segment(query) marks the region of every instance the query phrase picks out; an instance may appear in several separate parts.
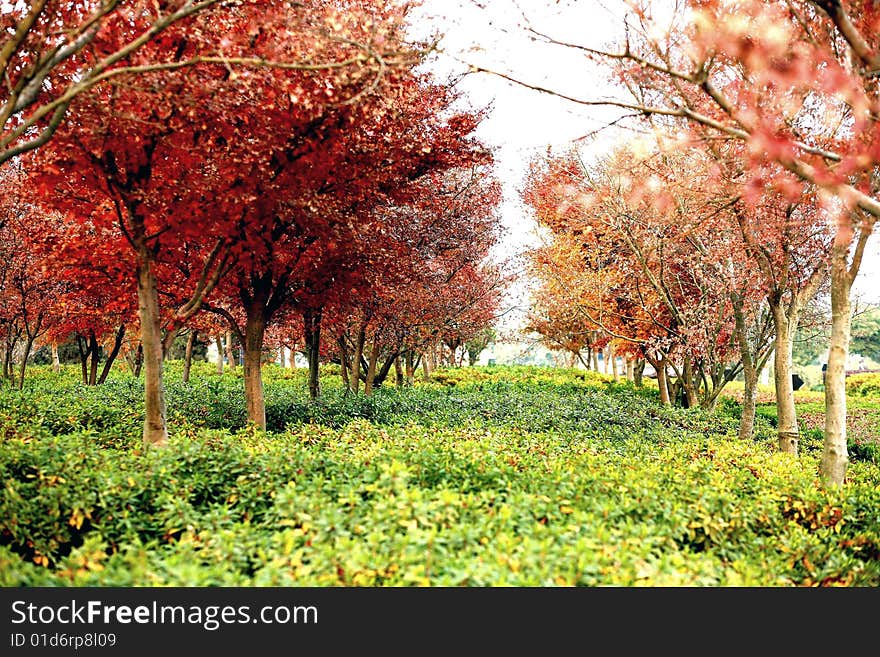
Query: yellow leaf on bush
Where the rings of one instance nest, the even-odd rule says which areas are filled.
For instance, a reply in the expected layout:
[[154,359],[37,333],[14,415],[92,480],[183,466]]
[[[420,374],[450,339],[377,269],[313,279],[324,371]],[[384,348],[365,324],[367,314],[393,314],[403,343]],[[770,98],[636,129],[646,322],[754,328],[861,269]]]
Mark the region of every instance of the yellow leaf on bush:
[[69,519],[69,524],[77,529],[81,529],[85,516],[80,509],[75,509],[72,513]]

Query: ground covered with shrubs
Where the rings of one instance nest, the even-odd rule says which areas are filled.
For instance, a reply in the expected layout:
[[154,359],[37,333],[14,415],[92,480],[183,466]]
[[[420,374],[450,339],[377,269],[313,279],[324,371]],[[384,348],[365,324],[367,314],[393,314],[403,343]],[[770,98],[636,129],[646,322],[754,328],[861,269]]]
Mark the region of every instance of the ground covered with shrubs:
[[[806,428],[799,460],[774,452],[773,413],[764,408],[754,440],[737,440],[737,403],[726,399],[714,413],[660,407],[655,393],[585,372],[530,368],[468,368],[442,371],[411,389],[380,388],[371,398],[345,396],[330,372],[325,372],[323,399],[309,403],[302,372],[267,366],[267,433],[246,426],[242,382],[237,373],[215,374],[205,365],[184,385],[172,364],[168,385],[171,444],[167,449],[145,451],[140,444],[142,383],[119,374],[103,386],[85,388],[71,372],[34,371],[23,392],[0,388],[0,586],[381,586],[697,585],[708,586],[880,585],[880,471],[871,449],[854,452],[846,487],[826,492],[816,482],[822,439]],[[865,408],[878,402],[866,392]]]

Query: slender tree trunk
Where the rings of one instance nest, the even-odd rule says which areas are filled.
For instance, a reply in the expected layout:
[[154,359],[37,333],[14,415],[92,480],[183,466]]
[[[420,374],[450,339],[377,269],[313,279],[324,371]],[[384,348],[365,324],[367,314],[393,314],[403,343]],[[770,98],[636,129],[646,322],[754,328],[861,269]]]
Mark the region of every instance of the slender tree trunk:
[[643,387],[643,376],[646,362],[644,358],[637,358],[634,364],[633,379],[635,386],[639,388]]
[[233,344],[233,333],[231,330],[226,332],[225,344],[226,354],[227,363],[230,368],[235,368],[236,364],[236,361]]
[[52,342],[51,347],[52,365],[54,373],[60,373],[60,363],[59,350],[57,342]]
[[372,394],[380,348],[379,339],[375,338],[372,342],[364,388],[364,394],[369,397]]
[[797,324],[790,321],[783,308],[778,304],[771,304],[776,334],[774,346],[774,381],[776,394],[778,450],[798,456],[799,433],[792,380],[792,362],[793,334]]
[[143,345],[139,343],[136,350],[135,355],[135,365],[133,374],[135,378],[139,378],[141,374],[143,365],[144,355],[143,349]]
[[248,422],[262,429],[266,428],[265,402],[261,370],[262,362],[262,353],[266,324],[264,316],[264,304],[262,299],[258,299],[247,308],[244,339],[244,376],[247,410]]
[[115,335],[113,346],[110,352],[107,356],[104,366],[99,377],[98,376],[97,384],[103,384],[110,372],[113,364],[120,353],[125,333],[125,325],[121,324]]
[[163,375],[163,353],[157,285],[150,260],[142,253],[137,271],[138,287],[138,308],[141,330],[141,342],[143,350],[143,366],[145,378],[145,417],[143,435],[143,443],[149,447],[159,447],[167,445],[168,437],[166,422],[166,408]]
[[377,363],[377,370],[373,380],[373,388],[375,389],[380,387],[387,379],[393,367],[395,367],[395,362],[400,353],[400,351],[389,353],[380,368]]
[[14,336],[11,340],[7,337],[4,354],[3,377],[8,380],[11,386],[15,386],[15,379],[13,357],[14,351],[18,338]]
[[361,362],[363,358],[363,353],[366,336],[366,320],[360,325],[355,346],[355,350],[352,361],[351,374],[352,390],[356,395],[359,391],[361,372]]
[[694,378],[693,364],[690,356],[686,356],[684,360],[683,369],[682,383],[686,398],[687,408],[694,408],[699,406],[699,397],[697,387],[694,382]]
[[91,354],[89,372],[89,379],[88,383],[91,387],[97,384],[97,376],[100,354],[100,348],[95,335],[94,331],[90,331],[89,340],[89,351]]
[[598,357],[599,349],[593,347],[591,356],[592,366],[593,371],[599,373]]
[[184,362],[182,377],[184,384],[189,382],[191,370],[193,349],[197,334],[196,329],[191,329],[187,339]]
[[320,382],[319,378],[320,372],[319,368],[320,362],[320,335],[322,316],[322,308],[310,309],[304,312],[304,333],[306,340],[306,346],[308,358],[308,386],[310,399],[314,400],[318,398],[320,394]]
[[436,356],[436,345],[430,345],[423,356],[422,360],[423,371],[426,381],[431,371],[436,370],[438,364]]
[[403,368],[400,361],[401,356],[399,355],[394,358],[393,364],[395,371],[395,381],[396,387],[400,388],[404,386],[404,377]]
[[619,374],[618,369],[617,358],[613,346],[609,345],[608,349],[611,362],[612,372],[614,382],[619,382]]
[[846,392],[846,362],[848,354],[851,326],[851,310],[850,293],[852,280],[847,265],[848,244],[837,234],[834,239],[831,255],[831,286],[832,322],[830,344],[825,381],[825,429],[823,453],[820,468],[821,478],[824,486],[842,486],[845,481],[848,462],[846,417],[847,413]]
[[626,375],[627,381],[632,382],[634,379],[634,359],[628,355],[626,358]]
[[758,372],[749,341],[742,301],[739,295],[732,293],[731,297],[735,321],[735,334],[739,348],[744,380],[744,390],[739,429],[739,439],[744,440],[751,439],[754,431],[758,386]]
[[341,368],[340,372],[344,387],[346,391],[350,391],[351,387],[349,372],[348,352],[345,335],[340,335],[337,341],[340,351],[340,362]]
[[667,364],[665,358],[661,358],[657,363],[652,363],[656,370],[661,404],[665,406],[671,406],[671,401],[669,391],[669,386],[667,372]]
[[34,338],[29,336],[25,339],[24,350],[19,368],[18,383],[18,389],[22,391],[24,384],[24,380],[28,358],[34,343]]
[[286,349],[287,348],[282,345],[279,349],[279,363],[281,368],[287,368]]
[[14,385],[13,369],[11,360],[12,350],[8,345],[4,352],[3,371],[3,378],[9,380],[11,385]]
[[224,369],[224,347],[222,337],[219,333],[215,338],[215,342],[217,349],[217,359],[216,366],[217,374],[222,374]]
[[411,387],[414,385],[415,371],[415,353],[413,349],[408,349],[405,353],[405,373],[406,385]]
[[88,370],[88,359],[89,353],[87,344],[80,334],[78,332],[75,337],[81,368],[81,377],[84,385],[89,385]]

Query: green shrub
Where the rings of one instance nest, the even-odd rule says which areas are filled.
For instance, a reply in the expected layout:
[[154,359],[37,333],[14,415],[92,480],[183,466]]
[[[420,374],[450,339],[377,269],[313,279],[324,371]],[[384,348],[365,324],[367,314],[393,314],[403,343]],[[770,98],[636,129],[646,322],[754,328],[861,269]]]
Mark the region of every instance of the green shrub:
[[851,375],[846,378],[846,389],[848,395],[867,397],[880,397],[880,373],[861,373]]
[[758,418],[756,440],[737,439],[737,406],[723,402],[715,413],[665,407],[631,386],[555,371],[491,368],[491,375],[460,378],[454,386],[435,382],[404,389],[382,387],[371,397],[346,395],[339,385],[328,384],[320,402],[308,401],[304,376],[269,367],[266,387],[268,434],[245,425],[239,377],[199,367],[188,385],[170,376],[171,443],[167,449],[145,451],[140,445],[140,383],[120,376],[97,390],[36,376],[24,392],[0,390],[0,586],[495,586],[684,586],[880,585],[880,470],[870,444],[854,450],[846,487],[823,490],[816,483],[821,433],[804,432],[800,460],[775,452],[770,412]]

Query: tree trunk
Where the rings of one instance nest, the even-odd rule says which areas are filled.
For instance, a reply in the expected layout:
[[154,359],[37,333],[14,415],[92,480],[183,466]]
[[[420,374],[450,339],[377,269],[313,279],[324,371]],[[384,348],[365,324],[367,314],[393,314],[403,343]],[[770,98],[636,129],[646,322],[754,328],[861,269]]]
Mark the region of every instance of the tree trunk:
[[739,429],[739,438],[744,441],[753,438],[758,387],[758,371],[748,338],[745,316],[741,297],[735,293],[731,293],[735,322],[735,334],[739,348],[744,380],[744,390]]
[[227,363],[230,368],[234,368],[237,364],[236,362],[234,350],[233,345],[233,332],[230,330],[226,332],[225,346]]
[[97,380],[97,384],[103,384],[108,376],[113,364],[121,349],[125,333],[125,325],[121,324],[114,338],[114,343],[112,348],[106,359],[104,366],[100,375]]
[[95,335],[94,331],[90,331],[89,338],[90,363],[88,385],[93,386],[97,384],[97,373],[100,355],[100,348]]
[[671,402],[669,393],[669,389],[667,373],[667,366],[665,358],[661,358],[656,362],[651,362],[656,371],[661,404],[665,406],[670,406]]
[[187,341],[186,345],[182,379],[184,383],[188,383],[190,378],[192,359],[192,353],[197,334],[196,329],[191,329]]
[[144,345],[138,343],[138,347],[134,352],[134,378],[138,379],[141,375],[141,371],[144,366]]
[[634,365],[633,379],[635,386],[639,388],[643,387],[643,381],[644,371],[646,364],[646,360],[643,358],[636,358]]
[[51,347],[52,365],[54,373],[60,373],[60,363],[59,350],[57,342],[52,342]]
[[14,384],[12,372],[12,366],[11,357],[12,349],[7,347],[4,352],[3,378],[10,380],[10,383]]
[[796,324],[790,321],[780,304],[770,304],[776,332],[774,347],[774,381],[776,394],[778,447],[780,451],[798,456],[799,435],[792,380],[792,359],[793,335]]
[[634,379],[634,359],[628,355],[626,358],[626,375],[627,381],[632,382]]
[[265,400],[261,373],[262,359],[262,353],[266,324],[264,314],[264,302],[259,299],[247,308],[244,339],[244,380],[248,422],[260,428],[265,430],[266,426]]
[[364,388],[364,394],[369,397],[372,394],[380,348],[379,339],[375,338],[372,342]]
[[592,370],[597,373],[599,372],[598,357],[599,350],[600,349],[596,348],[591,349],[592,353],[591,357],[592,365]]
[[337,342],[340,350],[340,360],[341,370],[340,372],[343,384],[346,392],[350,391],[351,386],[349,372],[348,352],[347,348],[345,335],[340,335]]
[[89,385],[88,370],[88,360],[89,352],[87,344],[80,334],[78,332],[75,337],[81,368],[81,377],[84,385]]
[[363,353],[366,336],[366,322],[362,322],[359,328],[355,346],[355,350],[352,361],[351,374],[352,391],[356,394],[359,392],[361,373],[361,362],[363,358]]
[[422,361],[423,371],[426,381],[431,371],[433,371],[437,368],[438,364],[436,356],[436,345],[430,345],[423,356]]
[[689,355],[684,358],[682,381],[682,385],[685,393],[687,408],[694,408],[699,406],[699,397],[697,387],[694,382],[695,378],[693,368],[693,364]]
[[279,349],[279,363],[281,368],[283,369],[287,368],[286,348],[282,345]]
[[375,389],[379,387],[384,383],[395,364],[395,360],[399,354],[399,352],[389,354],[389,355],[382,364],[380,368],[377,361],[377,370],[373,379],[373,388]]
[[138,309],[141,331],[141,342],[143,350],[143,366],[145,378],[145,417],[143,435],[143,441],[146,447],[159,447],[167,445],[168,437],[166,422],[166,408],[163,375],[163,353],[157,285],[149,259],[142,253],[137,271],[138,289]]
[[15,382],[14,367],[12,360],[13,353],[16,340],[11,341],[7,338],[4,352],[3,367],[3,377],[9,381],[11,386],[14,386]]
[[217,350],[217,357],[216,368],[217,374],[222,374],[224,369],[224,347],[223,343],[222,336],[218,334],[215,338],[215,342]]
[[617,358],[613,346],[609,344],[608,348],[609,358],[611,362],[612,372],[614,382],[619,382],[619,374],[618,369]]
[[395,381],[396,387],[400,388],[404,386],[404,377],[403,368],[400,362],[400,354],[394,358],[393,364],[395,371]]
[[32,348],[34,343],[34,338],[29,336],[28,336],[25,341],[23,356],[19,368],[18,385],[18,389],[22,391],[24,384],[24,380],[27,363]]
[[223,360],[224,356],[223,345],[223,336],[218,333],[214,339],[214,343],[217,347],[217,374],[223,374]]
[[415,353],[413,349],[408,349],[405,353],[405,375],[406,385],[411,387],[414,385],[415,369],[416,365],[415,360]]
[[138,344],[135,355],[135,360],[134,377],[139,378],[141,374],[144,359],[143,348],[143,344]]
[[846,369],[851,327],[851,310],[850,293],[852,280],[847,265],[848,244],[837,234],[834,240],[831,253],[831,287],[832,321],[830,344],[825,381],[825,426],[824,445],[820,468],[821,478],[824,486],[842,486],[845,481],[848,461],[846,417],[847,413],[846,392]]
[[319,366],[320,364],[320,333],[322,317],[322,309],[310,309],[304,312],[304,333],[306,341],[306,347],[308,359],[308,386],[310,399],[314,400],[318,398],[320,394]]

